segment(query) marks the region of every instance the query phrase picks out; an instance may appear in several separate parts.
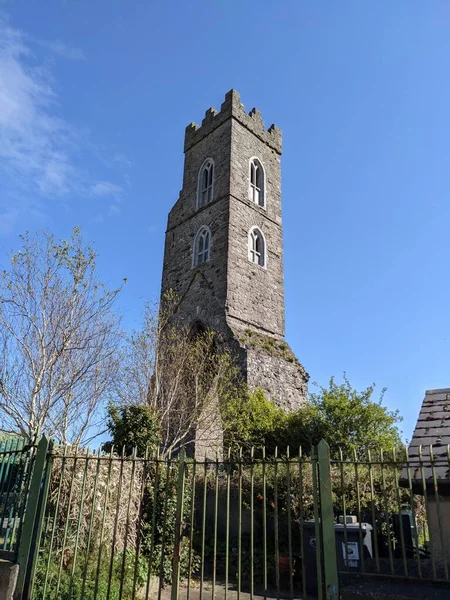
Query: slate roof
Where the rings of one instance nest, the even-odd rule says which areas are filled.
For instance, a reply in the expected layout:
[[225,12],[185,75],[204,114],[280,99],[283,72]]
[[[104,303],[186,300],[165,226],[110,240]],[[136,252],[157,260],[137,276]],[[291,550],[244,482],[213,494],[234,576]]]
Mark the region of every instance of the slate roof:
[[[417,422],[409,448],[409,466],[413,485],[419,484],[423,485],[421,467],[419,457],[419,450],[422,446],[422,462],[424,469],[424,478],[428,486],[433,480],[430,447],[431,445],[437,481],[438,485],[450,484],[450,463],[448,459],[450,440],[450,387],[445,389],[427,390],[422,405]],[[405,466],[401,477],[403,484],[408,476]]]

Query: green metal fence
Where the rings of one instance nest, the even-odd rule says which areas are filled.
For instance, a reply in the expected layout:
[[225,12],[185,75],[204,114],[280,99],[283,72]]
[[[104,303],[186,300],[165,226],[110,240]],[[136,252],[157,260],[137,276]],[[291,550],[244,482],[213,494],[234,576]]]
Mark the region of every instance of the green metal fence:
[[[450,453],[448,445],[413,449],[410,453],[406,450],[374,453],[369,450],[346,458],[341,453],[330,462],[335,520],[343,523],[335,526],[338,563],[341,580],[356,572],[361,577],[419,580],[425,580],[448,583],[450,552],[446,544],[450,531]],[[357,548],[357,559],[351,556],[352,551]],[[351,523],[350,514],[355,517],[357,525]]]
[[267,455],[263,449],[199,462],[183,456],[129,455],[112,450],[110,454],[94,453],[84,449],[53,447],[41,439],[30,474],[30,489],[18,546],[23,576],[16,597],[23,600],[139,600],[288,598],[316,598],[338,600],[340,587],[356,576],[369,579],[389,577],[448,582],[448,563],[445,546],[447,516],[444,483],[449,464],[447,448],[445,457],[432,450],[415,456],[362,453],[350,457],[330,456],[328,445],[323,441],[309,456],[301,452]]
[[18,541],[22,523],[27,494],[29,487],[31,469],[35,452],[35,446],[25,444],[24,439],[14,438],[0,442],[0,522],[1,526],[0,537],[0,558],[17,561]]
[[[35,599],[81,599],[206,598],[307,597],[307,591],[316,589],[316,561],[322,564],[323,544],[306,545],[303,524],[320,515],[318,469],[318,459],[298,454],[291,456],[265,456],[263,451],[221,459],[198,461],[188,459],[182,454],[176,457],[146,456],[91,453],[87,451],[55,448],[51,453],[52,471],[37,565],[30,592]],[[315,540],[321,539],[320,518],[312,522]],[[302,562],[305,552],[309,553],[309,568]]]

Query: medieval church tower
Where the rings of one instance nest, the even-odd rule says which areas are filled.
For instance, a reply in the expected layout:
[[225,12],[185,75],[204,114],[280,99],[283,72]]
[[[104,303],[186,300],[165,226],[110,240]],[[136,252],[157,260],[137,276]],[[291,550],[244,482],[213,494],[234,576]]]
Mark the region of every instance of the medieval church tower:
[[269,398],[286,410],[293,410],[303,404],[307,390],[308,375],[283,338],[285,333],[280,159],[282,151],[281,131],[273,125],[266,131],[259,111],[254,109],[247,115],[236,90],[227,93],[219,113],[213,107],[207,110],[201,126],[191,123],[186,129],[184,146],[185,160],[182,191],[168,217],[162,281],[162,294],[172,288],[180,298],[178,314],[186,323],[200,322],[203,326],[217,331],[239,361],[242,373],[251,389],[261,387]]

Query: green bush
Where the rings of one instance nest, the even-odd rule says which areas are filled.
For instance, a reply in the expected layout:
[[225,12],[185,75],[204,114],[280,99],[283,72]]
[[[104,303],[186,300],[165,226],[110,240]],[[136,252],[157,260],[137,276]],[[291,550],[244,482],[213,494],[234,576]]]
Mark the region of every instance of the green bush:
[[[46,546],[41,552],[37,567],[33,592],[33,599],[38,600],[56,597],[61,600],[119,600],[121,592],[123,600],[132,597],[135,576],[136,556],[134,552],[128,551],[124,557],[124,553],[118,553],[113,556],[111,565],[111,554],[110,547],[104,547],[98,560],[99,552],[93,552],[86,561],[86,556],[79,557],[74,569],[72,563],[63,561],[61,566],[61,555],[52,555],[49,562],[49,550]],[[137,560],[136,577],[136,590],[141,589],[147,582],[147,564],[144,556],[139,556]]]

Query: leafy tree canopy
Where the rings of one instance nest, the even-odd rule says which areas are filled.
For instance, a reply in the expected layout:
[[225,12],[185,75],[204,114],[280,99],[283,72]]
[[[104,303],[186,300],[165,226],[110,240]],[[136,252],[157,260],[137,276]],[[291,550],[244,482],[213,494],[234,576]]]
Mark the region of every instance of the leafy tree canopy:
[[113,439],[102,446],[105,451],[110,452],[113,444],[120,453],[124,449],[126,455],[131,455],[135,448],[138,456],[144,456],[147,448],[152,453],[159,445],[161,439],[159,421],[156,411],[148,405],[132,405],[121,407],[117,407],[110,403],[108,410],[108,414],[107,427]]
[[245,393],[233,398],[228,398],[222,407],[222,417],[224,425],[225,444],[234,450],[240,447],[248,451],[251,447],[272,446],[275,435],[282,427],[286,419],[286,413],[281,409],[276,407],[273,402],[266,398],[262,390],[259,389],[251,393]]
[[310,393],[306,405],[294,412],[287,414],[266,398],[261,390],[232,400],[223,408],[222,415],[225,426],[225,442],[231,448],[242,446],[246,451],[252,446],[258,447],[265,445],[268,454],[273,453],[277,446],[281,454],[289,446],[295,453],[301,445],[304,452],[310,452],[311,447],[318,444],[322,438],[328,442],[332,452],[337,452],[340,448],[345,456],[353,456],[355,451],[360,455],[368,450],[377,451],[381,449],[388,451],[395,447],[402,446],[401,434],[397,424],[402,420],[398,411],[391,411],[382,404],[384,389],[378,399],[373,398],[375,385],[360,391],[353,388],[345,375],[342,383],[337,383],[334,378],[330,379],[328,387],[319,387],[317,392]]
[[354,389],[345,375],[342,383],[338,384],[332,376],[327,387],[320,387],[318,391],[311,393],[305,407],[287,416],[285,427],[285,443],[293,446],[301,445],[307,448],[317,444],[322,438],[328,442],[333,453],[341,449],[345,456],[351,456],[354,452],[363,453],[369,449],[376,451],[380,449],[389,450],[396,446],[402,446],[401,433],[398,426],[402,419],[398,410],[392,411],[382,404],[385,389],[376,400],[374,396],[375,384],[361,391]]

